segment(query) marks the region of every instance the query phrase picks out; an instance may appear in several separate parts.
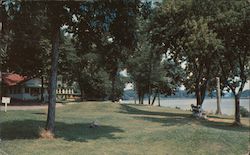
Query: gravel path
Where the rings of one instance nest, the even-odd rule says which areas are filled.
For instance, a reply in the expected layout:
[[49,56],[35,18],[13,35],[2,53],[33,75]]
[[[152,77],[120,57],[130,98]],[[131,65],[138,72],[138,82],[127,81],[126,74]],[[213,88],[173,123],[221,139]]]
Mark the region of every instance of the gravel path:
[[[26,106],[28,105],[22,106],[18,106],[14,105],[16,106],[7,106],[7,110],[32,110],[43,109],[47,109],[48,107],[48,105],[36,105]],[[56,106],[56,108],[64,106],[63,104],[59,103],[57,103]],[[3,103],[0,107],[0,111],[4,111],[4,105]]]

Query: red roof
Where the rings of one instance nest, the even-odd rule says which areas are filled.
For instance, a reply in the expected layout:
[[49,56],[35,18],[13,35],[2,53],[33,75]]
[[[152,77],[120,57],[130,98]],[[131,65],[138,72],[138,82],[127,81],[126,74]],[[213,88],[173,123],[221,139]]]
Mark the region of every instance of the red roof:
[[2,73],[2,77],[3,83],[9,86],[13,86],[16,85],[21,82],[27,79],[27,78],[26,76],[22,76],[18,74],[12,73]]

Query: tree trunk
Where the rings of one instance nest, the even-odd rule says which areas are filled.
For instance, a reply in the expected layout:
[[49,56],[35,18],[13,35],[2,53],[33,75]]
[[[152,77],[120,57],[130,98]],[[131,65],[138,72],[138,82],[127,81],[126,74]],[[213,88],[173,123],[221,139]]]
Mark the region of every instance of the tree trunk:
[[215,114],[220,115],[222,114],[220,106],[221,102],[221,95],[220,82],[220,78],[218,77],[216,77],[217,85],[217,92],[216,90],[217,94],[217,109]]
[[236,95],[234,95],[235,101],[235,120],[234,124],[239,125],[241,124],[240,119],[240,100],[239,95],[234,94]]
[[144,104],[144,92],[141,97],[142,99],[141,100],[141,104]]
[[201,96],[200,105],[202,105],[204,101],[206,94],[206,87],[203,87],[201,92]]
[[116,76],[112,76],[111,80],[112,84],[111,95],[111,101],[114,102],[116,101],[115,96],[115,86]]
[[150,106],[151,102],[151,93],[149,93],[148,96],[148,103]]
[[160,93],[158,91],[158,106],[162,106],[160,104]]
[[[3,91],[2,90],[2,55],[1,57],[2,53],[0,53],[0,100],[1,100]],[[0,14],[0,37],[1,41],[0,39],[0,44],[2,44],[3,36],[2,32],[3,26],[3,19],[1,18],[3,18]],[[0,11],[2,11],[2,7],[3,7],[2,4],[2,0],[0,0]],[[0,52],[2,52],[2,45],[0,45]],[[3,14],[2,12],[0,13]],[[0,102],[1,104],[1,101]]]
[[142,98],[142,93],[139,83],[137,86],[137,91],[139,102],[139,104],[142,104],[143,102],[143,98],[142,100],[143,96]]
[[144,93],[141,93],[140,98],[140,104],[143,104],[144,97]]
[[148,105],[152,104],[151,103],[151,97],[152,93],[151,86],[150,76],[151,72],[151,64],[150,67],[150,72],[149,77],[148,81],[149,79],[148,84]]
[[[2,73],[1,70],[2,68],[0,68],[0,104],[2,104],[2,96],[3,96],[2,93],[4,92],[2,91]],[[2,67],[2,66],[0,66],[0,67]],[[1,65],[1,64],[0,64]]]
[[195,92],[197,104],[198,105],[196,106],[201,105],[201,92],[199,88],[196,88],[196,92]]
[[81,99],[81,101],[84,101],[84,91],[81,85],[79,85],[80,87]]
[[138,95],[139,105],[141,102],[141,96],[139,92]]
[[41,102],[44,103],[44,79],[42,74],[41,79]]
[[110,100],[113,102],[114,102],[118,99],[116,99],[117,96],[115,91],[115,87],[117,75],[118,67],[116,66],[114,66],[111,72],[111,78],[110,76],[111,80],[112,83],[110,84],[112,85],[111,92]]
[[[135,100],[137,100],[137,96],[138,96],[136,93],[136,89],[134,89],[134,103],[135,105],[137,101]],[[134,87],[135,87],[135,86],[134,85]]]
[[155,92],[151,105],[153,105],[157,96],[157,92]]
[[48,111],[46,127],[46,131],[47,130],[53,133],[55,132],[55,116],[56,98],[57,79],[58,60],[59,56],[59,47],[60,29],[60,25],[55,25],[52,32],[53,37],[52,40],[52,59],[51,72],[49,86],[49,96]]

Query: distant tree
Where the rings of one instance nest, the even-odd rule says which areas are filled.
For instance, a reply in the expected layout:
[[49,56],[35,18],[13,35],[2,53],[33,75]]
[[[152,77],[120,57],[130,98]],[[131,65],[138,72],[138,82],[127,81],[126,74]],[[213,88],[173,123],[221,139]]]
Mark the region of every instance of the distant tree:
[[[135,85],[139,99],[139,103],[143,105],[143,99],[145,94],[148,94],[148,104],[153,105],[155,100],[157,96],[160,96],[160,94],[170,95],[175,92],[176,87],[180,86],[182,79],[181,73],[183,73],[181,66],[180,68],[180,63],[175,62],[167,57],[169,56],[166,49],[164,49],[157,45],[152,43],[150,24],[151,24],[151,19],[149,15],[147,18],[140,16],[143,18],[138,18],[138,22],[137,39],[138,37],[137,47],[134,53],[129,60],[128,70]],[[152,103],[151,101],[151,97],[154,93]],[[145,33],[149,31],[149,34]]]
[[[128,63],[128,71],[134,83],[136,89],[140,104],[143,104],[143,101],[145,94],[150,94],[150,90],[152,79],[151,74],[152,76],[152,68],[157,65],[155,65],[156,61],[158,62],[161,60],[154,59],[152,62],[153,57],[152,56],[153,54],[152,49],[149,42],[148,42],[145,37],[142,41],[141,39],[137,44],[137,47],[133,55],[131,55],[131,56]],[[149,103],[150,105],[150,100]]]
[[110,79],[112,82],[112,86],[110,98],[113,101],[117,100],[119,97],[114,94],[117,94],[116,89],[119,67],[122,65],[120,64],[125,62],[129,54],[130,50],[129,49],[133,48],[134,36],[134,28],[133,30],[135,19],[134,21],[135,16],[138,6],[139,1],[122,1],[111,1],[103,2],[105,1],[87,2],[81,3],[81,7],[74,12],[75,19],[72,23],[72,27],[71,28],[75,38],[76,38],[76,48],[80,53],[84,54],[89,52],[94,49],[96,53],[100,54],[104,57],[103,65],[105,69],[109,74]]
[[[178,87],[180,87],[184,80],[185,81],[186,79],[186,75],[184,70],[181,66],[181,64],[174,61],[170,58],[166,58],[162,60],[160,65],[162,66],[161,68],[162,76],[160,77],[158,77],[158,81],[156,81],[156,85],[155,87],[156,89],[154,99],[161,94],[163,94],[169,96],[176,93],[178,91]],[[153,101],[152,104],[153,106]]]

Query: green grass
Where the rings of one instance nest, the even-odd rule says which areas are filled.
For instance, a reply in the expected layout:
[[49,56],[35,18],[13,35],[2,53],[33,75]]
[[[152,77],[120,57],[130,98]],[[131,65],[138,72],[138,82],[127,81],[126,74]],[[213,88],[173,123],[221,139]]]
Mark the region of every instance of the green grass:
[[[217,154],[234,155],[247,154],[249,145],[249,118],[241,119],[245,125],[241,127],[236,127],[231,125],[233,121],[231,117],[224,117],[210,116],[211,121],[203,120],[198,120],[192,117],[190,112],[167,108],[133,105],[123,105],[111,103],[101,103],[92,102],[72,105],[67,105],[56,110],[56,139],[52,140],[41,139],[38,135],[40,129],[45,126],[46,114],[46,110],[28,111],[9,111],[6,113],[0,112],[1,134],[2,141],[0,144],[0,154],[6,153],[12,155],[44,155],[48,154],[53,155],[80,155],[85,154],[90,155],[94,154],[98,155],[121,154],[137,154],[164,155],[168,154],[172,155],[195,154],[209,154],[213,155]],[[90,123],[95,120],[102,125],[98,128],[89,128]]]

